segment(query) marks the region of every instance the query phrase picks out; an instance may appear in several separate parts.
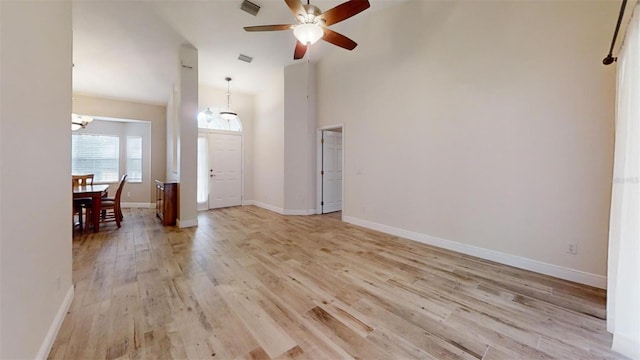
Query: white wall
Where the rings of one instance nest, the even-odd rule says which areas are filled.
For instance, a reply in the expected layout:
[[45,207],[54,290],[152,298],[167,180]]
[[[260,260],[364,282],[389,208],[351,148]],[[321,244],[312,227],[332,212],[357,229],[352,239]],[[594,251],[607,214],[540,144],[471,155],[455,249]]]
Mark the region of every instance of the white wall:
[[316,68],[308,62],[303,62],[298,64],[288,66],[284,70],[284,208],[286,214],[315,214],[315,189],[316,159],[315,155],[316,147],[316,98],[315,94],[316,84]]
[[178,173],[179,177],[178,216],[177,223],[179,227],[186,227],[197,226],[197,134],[198,94],[198,51],[192,45],[182,45],[180,49],[180,63],[185,66],[180,67],[180,98],[178,110]]
[[[233,89],[233,80],[231,83],[231,109],[237,113],[243,128],[243,145],[244,151],[243,166],[243,175],[244,187],[243,200],[253,200],[253,168],[254,164],[253,157],[254,128],[255,100],[255,96],[250,94],[236,93]],[[198,93],[199,99],[198,104],[200,112],[207,107],[217,107],[226,108],[227,104],[226,89],[216,88],[200,84]]]
[[254,121],[254,146],[253,150],[254,166],[254,182],[253,186],[254,202],[280,212],[284,210],[284,73],[281,69],[274,72],[264,91],[256,95],[256,110]]
[[187,44],[181,46],[178,53],[180,66],[176,71],[176,81],[173,86],[173,90],[168,101],[166,113],[167,120],[166,129],[166,181],[179,182],[178,211],[177,226],[182,227],[188,227],[197,226],[197,138],[198,132],[197,125],[198,103],[198,50],[191,45]]
[[315,212],[315,169],[316,95],[316,67],[305,62],[286,67],[285,69],[274,71],[270,81],[263,91],[256,96],[256,113],[254,121],[254,173],[253,185],[254,203],[280,213],[295,215],[311,214]]
[[1,57],[0,63],[0,213],[0,359],[22,359],[45,358],[73,296],[71,273],[72,209],[69,177],[71,169],[71,133],[70,129],[72,49],[71,2],[11,2],[1,1],[0,8]]
[[[345,141],[345,219],[422,239],[481,254],[600,286],[605,286],[608,223],[613,141],[614,68],[600,65],[611,38],[612,20],[616,19],[619,3],[607,1],[506,2],[502,1],[458,2],[410,1],[387,10],[359,15],[359,23],[348,35],[360,44],[352,53],[335,47],[319,65],[318,125],[344,123],[348,132]],[[568,242],[577,243],[578,255],[567,254]]]
[[169,182],[178,181],[178,136],[179,132],[178,123],[178,112],[180,99],[179,94],[179,79],[178,82],[174,84],[167,103],[166,114],[166,172],[164,178],[158,180]]

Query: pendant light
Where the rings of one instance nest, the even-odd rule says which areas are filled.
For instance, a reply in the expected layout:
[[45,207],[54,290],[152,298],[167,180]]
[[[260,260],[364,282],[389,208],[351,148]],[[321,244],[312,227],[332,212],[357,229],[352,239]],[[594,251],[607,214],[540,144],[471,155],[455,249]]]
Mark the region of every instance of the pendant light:
[[222,111],[220,112],[220,116],[227,121],[232,120],[237,117],[237,113],[233,112],[230,108],[230,96],[231,94],[229,88],[231,79],[233,78],[227,77],[224,79],[227,81],[228,85],[228,89],[226,94],[227,96],[227,109],[226,111]]
[[211,123],[213,120],[213,113],[209,107],[208,107],[198,114],[198,120],[201,121],[206,121],[207,123]]

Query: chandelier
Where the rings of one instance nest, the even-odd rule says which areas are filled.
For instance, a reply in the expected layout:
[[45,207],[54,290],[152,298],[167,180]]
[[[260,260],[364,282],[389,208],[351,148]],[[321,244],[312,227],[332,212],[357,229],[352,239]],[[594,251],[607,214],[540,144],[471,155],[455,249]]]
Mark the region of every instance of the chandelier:
[[95,119],[89,116],[84,116],[73,113],[71,113],[71,130],[73,131],[77,131],[84,128]]

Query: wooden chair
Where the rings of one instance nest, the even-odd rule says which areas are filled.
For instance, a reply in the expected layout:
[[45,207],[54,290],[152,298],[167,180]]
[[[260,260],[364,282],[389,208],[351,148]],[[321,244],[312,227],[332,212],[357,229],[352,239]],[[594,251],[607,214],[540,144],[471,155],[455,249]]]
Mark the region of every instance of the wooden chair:
[[109,197],[103,198],[101,202],[101,221],[105,222],[108,221],[115,221],[118,228],[122,227],[121,226],[121,221],[123,220],[123,216],[121,208],[121,196],[124,186],[126,182],[127,175],[125,173],[122,177],[114,198]]
[[[78,224],[81,231],[84,229],[83,222],[83,209],[92,207],[91,206],[92,201],[91,198],[78,198],[73,200],[73,218],[77,213],[78,217]],[[86,174],[82,175],[72,175],[72,187],[81,186],[92,185],[94,178],[94,174]],[[74,228],[75,226],[75,218],[74,220]],[[87,219],[87,223],[89,223],[88,218]]]
[[72,175],[72,185],[75,186],[82,186],[89,185],[93,184],[94,176],[94,174],[85,174],[83,175]]

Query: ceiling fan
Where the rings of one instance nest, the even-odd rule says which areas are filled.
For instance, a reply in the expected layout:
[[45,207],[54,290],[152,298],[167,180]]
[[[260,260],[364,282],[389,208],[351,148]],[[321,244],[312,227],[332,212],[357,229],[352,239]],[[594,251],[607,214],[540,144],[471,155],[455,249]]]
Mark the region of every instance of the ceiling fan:
[[297,24],[267,25],[244,27],[244,30],[249,32],[262,31],[279,31],[293,29],[296,37],[297,41],[294,53],[294,59],[302,59],[307,51],[308,46],[316,42],[321,39],[335,45],[352,51],[357,45],[357,43],[345,36],[327,28],[329,26],[347,19],[369,8],[370,4],[368,0],[349,0],[323,13],[318,7],[311,5],[308,0],[306,5],[302,4],[301,0],[284,0],[296,18]]

